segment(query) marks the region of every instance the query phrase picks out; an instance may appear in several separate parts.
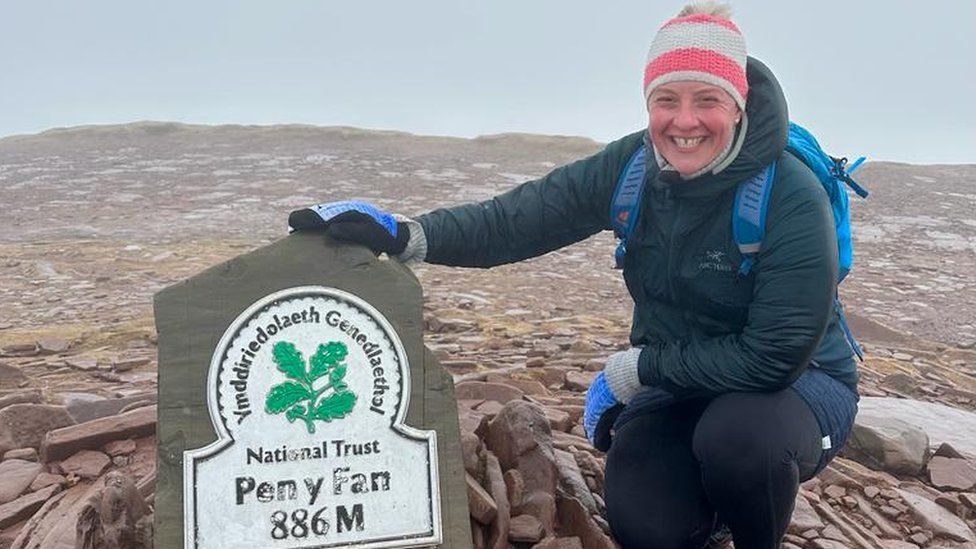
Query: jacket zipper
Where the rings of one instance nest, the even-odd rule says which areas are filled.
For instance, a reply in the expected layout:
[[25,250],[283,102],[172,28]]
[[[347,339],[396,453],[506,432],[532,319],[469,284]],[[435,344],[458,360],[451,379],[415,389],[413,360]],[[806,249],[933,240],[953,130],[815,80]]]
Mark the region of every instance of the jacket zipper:
[[673,273],[673,267],[675,252],[675,247],[678,221],[680,218],[680,213],[681,205],[680,201],[675,201],[671,195],[671,190],[669,186],[665,190],[665,198],[669,209],[676,204],[676,209],[673,213],[671,225],[671,232],[669,236],[669,241],[667,263],[667,275],[669,295],[672,303],[676,303],[676,293],[673,282],[674,278]]

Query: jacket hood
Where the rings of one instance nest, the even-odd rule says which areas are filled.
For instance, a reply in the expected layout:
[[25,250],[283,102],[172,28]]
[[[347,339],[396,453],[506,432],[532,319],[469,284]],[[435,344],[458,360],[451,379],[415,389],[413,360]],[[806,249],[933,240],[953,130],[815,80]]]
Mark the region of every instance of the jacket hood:
[[[707,196],[723,192],[754,175],[778,158],[786,148],[788,136],[788,111],[785,97],[778,82],[768,67],[753,57],[747,59],[747,76],[749,91],[746,102],[745,124],[746,132],[740,149],[734,160],[718,173],[707,173],[685,181],[675,171],[665,170],[659,172],[656,185],[670,186],[674,196]],[[648,162],[655,163],[653,155],[648,155]],[[736,135],[733,139],[741,137]]]

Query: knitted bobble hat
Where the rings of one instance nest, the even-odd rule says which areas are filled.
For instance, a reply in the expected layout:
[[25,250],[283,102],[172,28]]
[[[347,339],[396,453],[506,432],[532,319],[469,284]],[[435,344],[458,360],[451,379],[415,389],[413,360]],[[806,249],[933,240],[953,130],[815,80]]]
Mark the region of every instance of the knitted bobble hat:
[[748,89],[746,74],[746,61],[747,55],[745,41],[739,29],[728,17],[728,7],[711,3],[689,5],[676,17],[665,22],[656,35],[651,45],[645,66],[643,83],[645,105],[654,88],[662,84],[677,81],[698,81],[718,86],[728,93],[744,112]]

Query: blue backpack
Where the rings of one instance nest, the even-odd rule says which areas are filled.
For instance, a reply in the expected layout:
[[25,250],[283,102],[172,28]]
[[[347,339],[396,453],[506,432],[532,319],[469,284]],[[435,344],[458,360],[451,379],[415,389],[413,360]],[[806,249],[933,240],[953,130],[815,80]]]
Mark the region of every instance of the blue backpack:
[[[859,197],[866,198],[869,193],[852,179],[851,175],[866,158],[860,157],[848,167],[846,158],[837,158],[827,155],[810,132],[790,121],[787,149],[815,173],[829,197],[832,210],[839,254],[839,269],[838,284],[848,275],[853,263],[853,256],[849,204],[846,187],[850,187]],[[765,221],[777,164],[774,162],[758,174],[738,185],[734,202],[732,220],[733,237],[743,257],[739,267],[740,275],[745,276],[751,271],[760,250],[765,231]],[[635,225],[643,184],[648,148],[642,144],[626,163],[614,191],[610,213],[611,224],[618,239],[618,244],[615,253],[616,267],[621,269],[626,251],[626,242]],[[835,308],[841,327],[852,350],[858,357],[863,358],[862,351],[846,323],[839,297],[835,294]]]

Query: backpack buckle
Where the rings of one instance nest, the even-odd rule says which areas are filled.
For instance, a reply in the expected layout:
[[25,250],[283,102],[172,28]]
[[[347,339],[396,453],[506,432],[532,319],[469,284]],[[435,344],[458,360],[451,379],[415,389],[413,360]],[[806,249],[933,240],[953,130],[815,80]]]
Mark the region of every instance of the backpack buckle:
[[619,270],[623,269],[625,256],[626,256],[626,245],[624,241],[620,240],[615,250],[614,255],[615,262],[614,269]]

